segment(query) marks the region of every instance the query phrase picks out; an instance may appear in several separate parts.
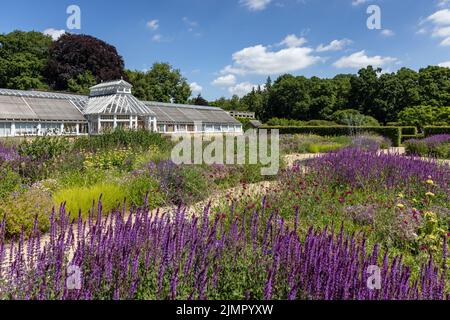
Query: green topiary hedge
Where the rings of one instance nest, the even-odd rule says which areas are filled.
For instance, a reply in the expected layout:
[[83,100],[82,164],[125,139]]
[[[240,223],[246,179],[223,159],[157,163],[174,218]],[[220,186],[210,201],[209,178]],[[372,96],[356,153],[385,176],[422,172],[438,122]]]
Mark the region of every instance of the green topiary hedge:
[[339,136],[355,134],[369,132],[375,133],[390,139],[394,147],[400,146],[401,142],[402,131],[400,127],[349,127],[345,126],[323,127],[293,127],[271,126],[266,126],[260,129],[278,129],[281,134],[313,134],[323,136]]
[[442,126],[438,127],[434,126],[429,126],[424,128],[424,133],[425,137],[442,134],[450,134],[450,126]]
[[418,131],[417,127],[411,126],[401,126],[402,134],[404,136],[414,136],[418,135]]

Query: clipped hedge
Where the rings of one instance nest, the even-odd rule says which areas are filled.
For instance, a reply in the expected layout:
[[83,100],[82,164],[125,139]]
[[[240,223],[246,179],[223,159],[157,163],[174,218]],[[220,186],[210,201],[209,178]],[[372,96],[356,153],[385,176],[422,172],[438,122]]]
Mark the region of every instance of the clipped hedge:
[[367,132],[371,132],[385,137],[390,139],[394,147],[400,146],[401,142],[402,131],[400,127],[351,127],[345,126],[323,127],[293,127],[271,126],[265,126],[260,129],[276,130],[275,129],[279,130],[280,134],[313,134],[321,136],[339,136],[363,133]]
[[404,136],[414,136],[418,135],[418,131],[417,127],[411,126],[402,126],[401,128],[403,137]]
[[425,138],[430,136],[442,134],[450,134],[450,126],[442,126],[438,127],[434,126],[429,126],[424,128],[424,134]]

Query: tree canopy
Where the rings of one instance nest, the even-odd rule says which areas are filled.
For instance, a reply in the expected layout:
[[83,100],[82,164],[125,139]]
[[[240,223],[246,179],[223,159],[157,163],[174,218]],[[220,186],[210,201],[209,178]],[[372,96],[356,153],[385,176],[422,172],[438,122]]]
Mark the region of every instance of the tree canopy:
[[142,100],[163,102],[186,103],[188,100],[192,93],[189,85],[186,79],[182,75],[180,70],[174,69],[169,63],[155,63],[148,72],[126,70],[126,76],[133,85],[133,92],[136,97]]
[[0,87],[5,88],[26,90],[31,89],[45,89],[47,86],[43,74],[44,68],[46,67],[48,56],[48,49],[52,41],[51,37],[46,36],[39,32],[29,32],[15,31],[8,34],[0,34]]
[[241,98],[235,97],[229,99],[221,98],[212,103],[225,108],[256,112],[258,118],[264,121],[274,118],[283,118],[304,121],[313,119],[322,120],[338,120],[333,116],[336,112],[351,109],[359,112],[362,122],[376,124],[377,121],[384,124],[397,121],[400,113],[406,108],[423,105],[441,107],[450,106],[450,68],[431,66],[421,69],[417,72],[407,68],[402,68],[395,73],[383,73],[381,69],[377,69],[370,66],[361,70],[355,75],[340,74],[331,79],[309,78],[287,74],[281,76],[272,83],[270,79],[263,89],[254,90]]
[[107,81],[119,79],[124,76],[124,62],[121,56],[117,52],[116,48],[97,38],[87,35],[65,34],[56,41],[51,44],[49,50],[49,59],[45,73],[47,80],[51,87],[57,90],[66,90],[70,79],[74,79],[81,75],[85,75],[89,71],[98,83],[102,81]]

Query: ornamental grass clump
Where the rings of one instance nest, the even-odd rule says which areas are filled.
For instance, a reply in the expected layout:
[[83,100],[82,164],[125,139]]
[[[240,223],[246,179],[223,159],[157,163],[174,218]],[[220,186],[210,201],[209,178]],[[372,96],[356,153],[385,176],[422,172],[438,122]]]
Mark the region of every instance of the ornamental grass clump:
[[[26,241],[22,233],[17,243],[10,245],[4,244],[5,221],[0,228],[0,299],[61,299],[66,300],[117,299],[338,299],[346,300],[427,299],[449,299],[446,274],[447,239],[444,239],[443,266],[436,264],[432,258],[421,269],[420,276],[413,278],[411,269],[403,263],[402,257],[395,257],[391,262],[386,251],[383,255],[378,245],[370,250],[362,234],[345,235],[343,227],[337,234],[333,227],[322,230],[310,229],[305,236],[299,233],[296,222],[292,227],[276,212],[256,211],[237,213],[232,207],[229,213],[212,216],[208,207],[199,215],[188,217],[180,207],[172,212],[151,214],[144,206],[130,211],[116,209],[104,219],[100,200],[96,215],[92,214],[85,220],[71,221],[64,207],[52,214],[49,239],[42,239],[36,225],[31,237]],[[379,289],[369,289],[372,266],[378,266],[381,276]]]

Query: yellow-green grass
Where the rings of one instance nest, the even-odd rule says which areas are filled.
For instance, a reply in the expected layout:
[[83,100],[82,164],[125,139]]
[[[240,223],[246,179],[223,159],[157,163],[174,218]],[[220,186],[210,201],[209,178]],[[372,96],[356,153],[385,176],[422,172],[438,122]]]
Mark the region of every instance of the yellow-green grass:
[[87,216],[88,212],[92,210],[93,204],[95,201],[95,211],[97,208],[97,204],[101,195],[102,197],[102,205],[104,213],[108,213],[112,210],[122,205],[126,196],[126,190],[117,183],[100,183],[90,186],[74,187],[57,191],[53,196],[53,199],[57,207],[64,203],[66,204],[66,212],[70,212],[71,216],[74,218],[78,217],[78,214],[81,209],[83,218]]

